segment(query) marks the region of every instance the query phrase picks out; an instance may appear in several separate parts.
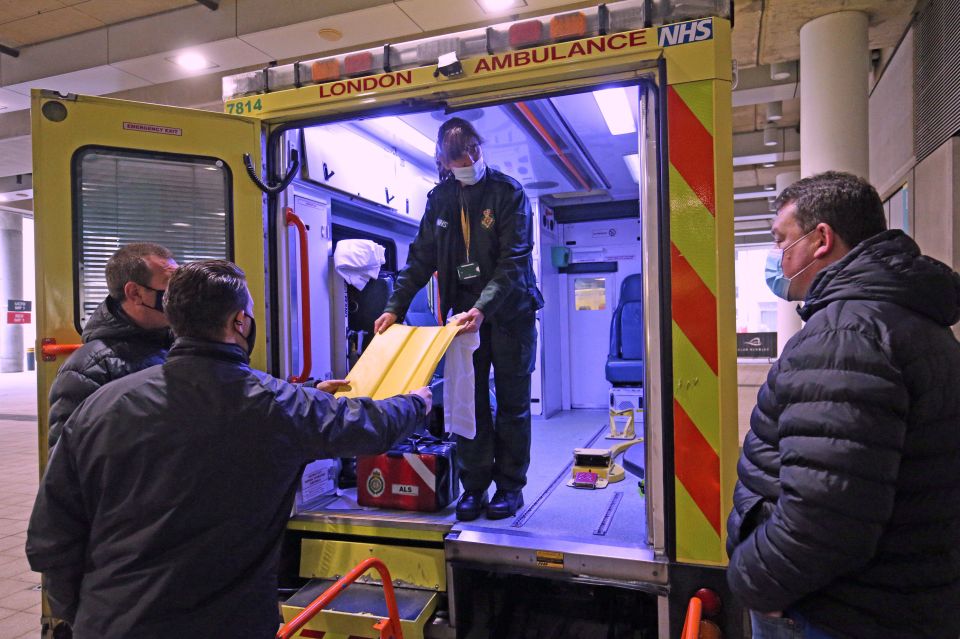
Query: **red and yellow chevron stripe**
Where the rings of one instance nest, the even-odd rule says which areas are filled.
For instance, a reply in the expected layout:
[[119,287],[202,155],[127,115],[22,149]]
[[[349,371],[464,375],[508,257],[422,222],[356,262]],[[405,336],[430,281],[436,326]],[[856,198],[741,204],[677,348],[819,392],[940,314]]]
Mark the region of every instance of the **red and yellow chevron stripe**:
[[736,366],[734,336],[734,311],[730,302],[721,307],[717,300],[733,300],[732,143],[729,82],[715,80],[703,80],[667,86],[671,256],[673,364],[674,452],[677,561],[715,565],[725,564],[724,519],[731,503],[736,459]]

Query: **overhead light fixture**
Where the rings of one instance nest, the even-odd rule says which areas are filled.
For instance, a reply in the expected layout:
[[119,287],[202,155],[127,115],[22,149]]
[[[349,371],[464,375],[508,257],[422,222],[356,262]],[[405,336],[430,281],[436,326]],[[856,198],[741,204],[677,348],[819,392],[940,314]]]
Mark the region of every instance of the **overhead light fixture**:
[[593,91],[593,96],[612,135],[618,135],[632,133],[637,130],[630,104],[626,91],[623,87]]
[[332,42],[339,41],[343,35],[341,31],[335,28],[324,27],[318,30],[317,34],[321,39]]
[[763,128],[763,142],[764,146],[772,147],[778,145],[778,133],[779,129],[769,124]]
[[478,0],[480,6],[485,12],[492,13],[500,12],[509,9],[527,5],[523,0]]
[[638,184],[640,183],[641,169],[639,154],[632,154],[623,156],[623,159],[634,181]]
[[774,122],[782,119],[782,102],[778,101],[774,101],[766,104],[766,117],[768,122]]
[[381,138],[389,139],[393,137],[422,152],[429,157],[434,158],[436,146],[433,140],[405,121],[395,116],[387,116],[363,121],[363,125],[368,125],[379,132]]
[[775,163],[771,162],[765,162],[767,163],[763,163],[762,166],[764,168],[771,168],[775,167]]
[[775,190],[775,186],[771,185],[764,185],[763,188],[766,191],[771,191]]
[[788,62],[778,62],[770,65],[771,79],[781,81],[789,79],[792,74],[792,64]]
[[0,202],[11,202],[33,198],[33,189],[27,189],[25,190],[12,192],[0,193]]
[[196,52],[186,52],[171,58],[167,58],[167,60],[176,64],[182,68],[188,71],[194,72],[219,67],[217,65],[208,60],[202,55]]

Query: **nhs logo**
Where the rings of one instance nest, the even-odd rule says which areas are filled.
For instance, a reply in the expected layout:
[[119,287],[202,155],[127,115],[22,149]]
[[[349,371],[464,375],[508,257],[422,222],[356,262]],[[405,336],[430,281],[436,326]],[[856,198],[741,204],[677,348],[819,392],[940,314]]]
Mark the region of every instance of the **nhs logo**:
[[661,48],[675,45],[708,40],[713,37],[712,26],[712,18],[702,20],[668,25],[663,26],[658,29],[658,43]]

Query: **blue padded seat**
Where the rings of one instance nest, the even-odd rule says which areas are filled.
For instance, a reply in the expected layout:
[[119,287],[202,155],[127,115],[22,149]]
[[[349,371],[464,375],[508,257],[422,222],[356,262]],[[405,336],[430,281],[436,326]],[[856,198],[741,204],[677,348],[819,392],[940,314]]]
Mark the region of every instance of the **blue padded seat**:
[[619,300],[612,319],[610,334],[610,347],[605,372],[607,380],[614,385],[642,385],[644,376],[643,353],[644,333],[642,319],[643,282],[640,274],[626,276],[621,285]]
[[413,298],[408,308],[404,321],[407,325],[414,326],[423,326],[434,327],[438,326],[436,315],[430,307],[428,296],[428,287],[424,287]]
[[[404,319],[404,323],[411,326],[419,326],[434,327],[439,326],[436,316],[429,304],[428,289],[431,284],[428,284],[417,293],[411,301]],[[445,361],[442,357],[435,371],[435,376],[442,378],[444,371],[444,365]],[[442,387],[441,389],[441,399],[442,397]]]

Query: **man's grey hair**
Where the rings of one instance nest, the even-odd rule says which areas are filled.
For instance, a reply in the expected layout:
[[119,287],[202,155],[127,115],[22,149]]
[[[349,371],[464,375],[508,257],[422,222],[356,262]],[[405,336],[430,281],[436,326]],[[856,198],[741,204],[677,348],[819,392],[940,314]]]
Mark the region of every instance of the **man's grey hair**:
[[126,244],[116,251],[109,259],[106,265],[106,279],[110,297],[119,303],[125,300],[124,288],[127,282],[132,282],[145,286],[149,286],[151,275],[150,268],[145,259],[150,256],[156,256],[165,260],[170,260],[174,259],[173,253],[168,249],[158,244],[146,242]]

